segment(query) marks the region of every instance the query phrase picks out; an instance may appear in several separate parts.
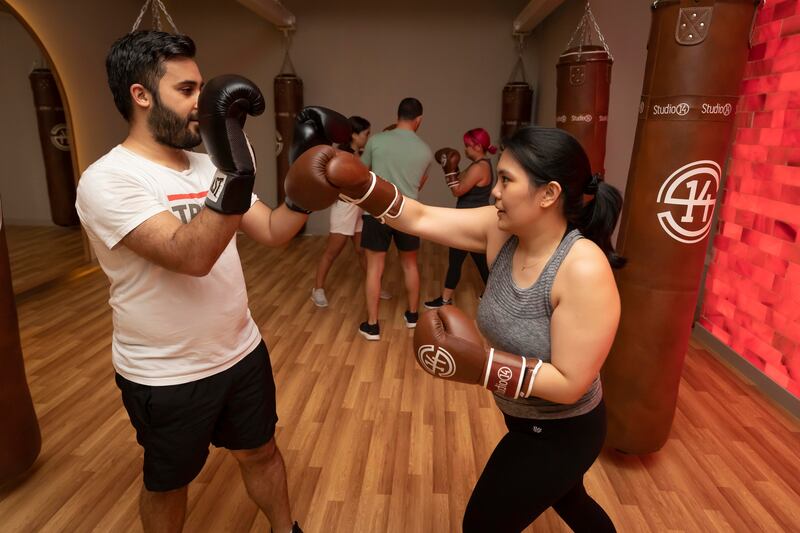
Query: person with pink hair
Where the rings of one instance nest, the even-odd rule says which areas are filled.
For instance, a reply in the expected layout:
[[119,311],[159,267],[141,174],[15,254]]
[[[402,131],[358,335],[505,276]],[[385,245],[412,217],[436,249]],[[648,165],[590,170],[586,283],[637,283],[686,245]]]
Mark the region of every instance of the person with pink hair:
[[[494,182],[494,172],[490,157],[497,149],[492,143],[488,133],[483,127],[468,130],[463,136],[464,153],[471,163],[464,171],[458,171],[460,156],[455,149],[444,148],[436,152],[436,159],[442,166],[445,172],[445,177],[451,192],[457,199],[456,208],[473,208],[491,205],[491,192]],[[454,291],[460,280],[463,263],[469,252],[478,270],[485,285],[488,277],[489,271],[485,254],[449,248],[449,264],[443,291],[440,296],[432,300],[424,302],[424,306],[429,309],[435,309],[445,305],[452,304]]]

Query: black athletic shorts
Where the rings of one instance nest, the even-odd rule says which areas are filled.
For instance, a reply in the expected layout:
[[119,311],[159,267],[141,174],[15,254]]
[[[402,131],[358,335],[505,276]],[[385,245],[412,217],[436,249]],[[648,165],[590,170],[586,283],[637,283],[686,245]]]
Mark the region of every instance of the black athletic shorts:
[[136,433],[138,442],[144,449],[143,475],[145,488],[150,491],[168,491],[184,487],[199,474],[207,458],[209,444],[233,450],[256,449],[272,439],[277,421],[274,381],[268,351],[263,340],[253,351],[231,368],[203,379],[178,385],[150,386],[132,382],[116,373],[116,383],[122,393],[122,399]]
[[380,221],[369,215],[364,215],[361,242],[362,248],[373,251],[380,252],[387,252],[393,238],[399,251],[415,251],[419,249],[420,243],[419,237],[399,231],[385,224],[381,224]]

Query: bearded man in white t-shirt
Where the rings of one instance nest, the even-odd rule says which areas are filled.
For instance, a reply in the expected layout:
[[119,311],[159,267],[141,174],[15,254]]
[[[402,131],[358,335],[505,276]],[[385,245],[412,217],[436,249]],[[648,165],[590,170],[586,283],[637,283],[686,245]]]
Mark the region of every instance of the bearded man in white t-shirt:
[[[113,311],[112,359],[121,396],[144,453],[140,514],[145,531],[181,531],[185,516],[188,484],[197,476],[207,459],[209,444],[229,449],[238,462],[249,495],[267,516],[275,532],[301,531],[291,518],[284,463],[274,439],[276,421],[275,387],[267,348],[251,315],[235,235],[239,230],[268,247],[287,243],[307,221],[307,212],[290,202],[271,210],[252,193],[256,163],[243,129],[246,116],[263,113],[265,102],[256,85],[241,76],[219,76],[205,86],[194,57],[196,47],[190,37],[153,31],[136,31],[115,42],[106,60],[109,83],[118,110],[129,123],[128,136],[84,172],[78,186],[76,207],[97,258],[111,282],[109,302]],[[209,155],[190,152],[203,138]]]

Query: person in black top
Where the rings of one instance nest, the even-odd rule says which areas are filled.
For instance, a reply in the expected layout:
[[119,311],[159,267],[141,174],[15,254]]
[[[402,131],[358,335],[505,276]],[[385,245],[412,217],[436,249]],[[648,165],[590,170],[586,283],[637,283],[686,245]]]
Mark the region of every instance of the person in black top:
[[[452,176],[446,176],[451,193],[458,198],[456,208],[472,208],[490,205],[490,195],[494,180],[494,173],[490,157],[498,150],[492,145],[488,132],[482,128],[476,128],[468,131],[464,134],[463,139],[465,148],[464,153],[472,162],[465,170]],[[444,287],[441,295],[433,300],[424,302],[425,308],[434,309],[452,303],[453,293],[460,280],[463,263],[469,252],[485,284],[489,273],[485,254],[465,251],[459,249],[449,248],[449,264]]]

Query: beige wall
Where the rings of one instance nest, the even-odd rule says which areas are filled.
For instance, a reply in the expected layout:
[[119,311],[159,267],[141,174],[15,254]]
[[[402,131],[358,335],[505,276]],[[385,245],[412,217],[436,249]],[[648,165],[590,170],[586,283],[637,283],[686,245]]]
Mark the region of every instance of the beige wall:
[[22,26],[11,14],[0,11],[0,70],[3,74],[0,80],[0,101],[5,103],[3,114],[3,126],[0,130],[0,191],[3,201],[4,219],[8,224],[52,225],[45,175],[32,92],[28,76],[34,66],[44,67],[41,53],[37,45]]
[[[447,145],[463,149],[462,134],[470,128],[485,127],[495,140],[499,132],[502,87],[507,81],[515,60],[514,42],[510,34],[512,20],[524,5],[524,1],[489,2],[472,0],[431,2],[425,1],[370,3],[346,0],[342,2],[286,2],[298,17],[298,30],[295,40],[294,63],[306,86],[306,102],[330,106],[346,114],[359,114],[371,121],[377,131],[395,121],[397,105],[404,96],[416,96],[424,105],[424,121],[418,133],[434,150]],[[419,198],[426,203],[452,207],[455,202],[444,183],[439,167],[431,170],[431,178]],[[313,216],[308,228],[314,233],[327,228],[327,214]]]
[[[426,111],[420,134],[434,149],[447,144],[458,148],[462,131],[475,126],[486,127],[495,138],[499,130],[501,91],[515,63],[515,44],[510,35],[511,22],[526,2],[522,0],[495,2],[476,0],[366,2],[362,0],[345,0],[335,3],[318,0],[286,0],[285,5],[297,15],[298,25],[291,54],[298,73],[304,80],[306,104],[328,105],[346,114],[362,114],[379,129],[392,121],[399,99],[410,94],[421,98]],[[53,2],[49,0],[7,0],[38,33],[60,72],[71,109],[78,165],[82,170],[124,136],[125,124],[115,111],[106,83],[103,62],[110,42],[128,30],[142,5],[140,0]],[[253,79],[272,102],[272,81],[283,60],[281,33],[233,0],[200,0],[167,4],[178,27],[195,38],[199,51],[198,61],[206,78],[226,72],[237,72]],[[644,0],[593,0],[592,7],[615,58],[612,81],[606,166],[609,182],[624,188],[631,153],[646,53],[650,1]],[[537,83],[537,121],[543,125],[554,125],[555,91],[555,65],[581,15],[584,0],[568,0],[548,17],[527,41],[525,56],[529,77]],[[274,123],[270,115],[248,121],[248,129],[261,163],[255,192],[273,206],[276,194],[274,159]],[[435,169],[420,199],[431,204],[452,205],[453,201],[442,182],[440,170]],[[327,212],[312,215],[307,229],[313,234],[327,231]]]
[[[501,90],[514,64],[514,44],[510,34],[511,21],[526,2],[519,0],[498,3],[475,0],[367,2],[356,0],[338,2],[286,0],[285,4],[299,17],[292,55],[297,70],[305,82],[305,103],[327,105],[349,114],[362,114],[380,128],[392,121],[399,99],[407,95],[419,96],[426,109],[421,135],[434,149],[445,144],[457,146],[465,129],[482,125],[495,135],[499,130]],[[71,109],[78,165],[82,171],[123,137],[126,125],[116,113],[106,85],[103,60],[112,40],[129,30],[142,4],[141,0],[75,0],[67,3],[47,0],[7,0],[38,33],[60,72]],[[236,72],[252,78],[272,102],[272,78],[278,73],[283,57],[281,33],[233,0],[201,0],[166,3],[179,29],[193,36],[199,47],[198,61],[206,78],[226,72]],[[248,129],[261,163],[256,190],[270,205],[275,202],[274,127],[271,115],[249,121]],[[453,201],[442,182],[440,172],[436,169],[421,199],[434,204],[453,205]],[[312,216],[307,229],[314,234],[327,231],[327,212]]]
[[[606,150],[606,180],[624,191],[630,163],[647,52],[646,47],[650,24],[650,0],[591,0],[591,8],[614,58],[610,96],[609,118]],[[555,66],[584,12],[585,0],[566,0],[561,6],[542,22],[531,36],[529,46],[538,65],[538,91],[537,122],[544,126],[555,126],[556,78]]]

